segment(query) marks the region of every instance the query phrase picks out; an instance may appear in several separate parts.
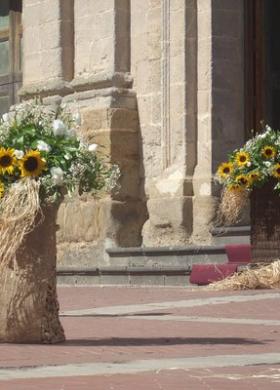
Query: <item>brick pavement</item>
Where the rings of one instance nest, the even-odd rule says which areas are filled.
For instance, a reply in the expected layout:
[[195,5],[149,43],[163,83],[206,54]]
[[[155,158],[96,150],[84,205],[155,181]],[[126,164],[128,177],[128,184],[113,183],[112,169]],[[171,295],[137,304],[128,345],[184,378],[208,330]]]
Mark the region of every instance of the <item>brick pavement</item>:
[[[190,390],[211,389],[229,390],[238,387],[238,389],[280,389],[280,332],[279,291],[212,292],[197,288],[192,290],[187,288],[64,287],[59,289],[61,309],[64,314],[62,320],[68,340],[63,344],[51,346],[29,345],[13,345],[1,344],[0,349],[0,390],[37,389],[44,390],[133,389],[186,389]],[[246,320],[252,323],[242,323]]]

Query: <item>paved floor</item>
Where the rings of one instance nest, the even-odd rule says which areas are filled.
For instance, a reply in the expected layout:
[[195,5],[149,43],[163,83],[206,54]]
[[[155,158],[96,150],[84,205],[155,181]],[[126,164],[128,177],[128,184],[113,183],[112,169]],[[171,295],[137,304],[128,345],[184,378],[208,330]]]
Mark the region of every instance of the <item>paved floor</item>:
[[59,292],[61,311],[61,318],[68,340],[63,344],[51,346],[2,344],[0,348],[0,390],[86,390],[165,389],[183,390],[217,389],[226,390],[237,389],[280,389],[280,315],[279,306],[280,290],[229,292],[215,292],[202,289],[177,288],[93,287],[60,287]]

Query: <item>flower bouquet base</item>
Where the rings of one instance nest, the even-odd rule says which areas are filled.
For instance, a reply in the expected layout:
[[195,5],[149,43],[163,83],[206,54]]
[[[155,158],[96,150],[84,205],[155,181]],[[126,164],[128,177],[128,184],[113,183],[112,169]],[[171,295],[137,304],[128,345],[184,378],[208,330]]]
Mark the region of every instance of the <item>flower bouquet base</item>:
[[52,205],[37,213],[34,223],[35,228],[24,236],[23,240],[17,250],[14,258],[8,262],[1,262],[0,277],[1,292],[0,297],[0,342],[23,343],[54,343],[61,342],[65,340],[64,332],[59,320],[59,308],[56,290],[56,223],[57,205]]
[[270,181],[259,188],[255,188],[251,193],[251,234],[252,256],[252,262],[257,263],[269,263],[280,258],[280,197],[278,193],[272,190],[276,184],[274,181]]

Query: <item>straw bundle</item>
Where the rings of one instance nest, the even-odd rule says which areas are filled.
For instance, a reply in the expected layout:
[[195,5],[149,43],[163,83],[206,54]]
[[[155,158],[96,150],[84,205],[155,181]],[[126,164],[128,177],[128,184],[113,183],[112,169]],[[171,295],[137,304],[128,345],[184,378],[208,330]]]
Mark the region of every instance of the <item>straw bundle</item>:
[[1,201],[0,206],[1,207],[0,212],[0,267],[6,266],[14,259],[17,251],[23,241],[25,235],[33,229],[35,224],[35,218],[40,210],[39,189],[39,183],[33,179],[29,178],[23,178],[14,185],[12,185],[7,193]]
[[249,193],[247,190],[239,188],[237,189],[228,189],[226,186],[223,190],[221,197],[221,202],[218,209],[217,214],[217,222],[221,224],[231,225],[237,223],[242,215],[242,211],[246,208],[249,198]]

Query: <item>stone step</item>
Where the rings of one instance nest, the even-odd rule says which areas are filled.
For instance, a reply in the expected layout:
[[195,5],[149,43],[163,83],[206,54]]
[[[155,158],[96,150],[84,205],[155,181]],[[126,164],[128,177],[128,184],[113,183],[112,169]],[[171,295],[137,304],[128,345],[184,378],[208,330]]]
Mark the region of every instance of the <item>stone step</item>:
[[57,275],[57,280],[59,285],[126,285],[145,286],[150,285],[157,286],[179,286],[185,286],[189,285],[189,277],[191,273],[191,266],[182,267],[178,267],[157,267],[153,268],[145,267],[109,267],[74,269],[76,268],[58,268]]
[[110,266],[135,267],[149,267],[153,268],[170,267],[188,267],[195,263],[222,263],[227,261],[226,251],[224,245],[199,246],[193,245],[194,246],[180,247],[144,247],[122,248],[108,248],[107,253],[109,257],[109,262]]
[[212,229],[211,232],[213,239],[213,245],[237,244],[249,244],[250,242],[250,226],[246,225],[248,226],[227,226],[217,227]]
[[168,247],[154,248],[143,247],[123,248],[111,248],[107,250],[109,258],[109,266],[104,267],[84,268],[58,268],[57,276],[59,284],[71,284],[114,285],[120,284],[127,285],[180,285],[184,286],[189,284],[189,276],[191,272],[192,264],[223,263],[227,261],[227,258],[224,245],[217,245],[213,246]]
[[157,248],[151,247],[111,248],[107,248],[108,259],[105,266],[92,267],[68,268],[62,267],[58,269],[57,275],[59,284],[111,285],[169,285],[167,286],[178,285],[185,286],[189,285],[189,278],[193,264],[222,264],[228,261],[225,249],[225,244],[237,243],[235,244],[249,243],[250,239],[250,226],[239,226],[237,227],[222,227],[213,229],[212,234],[215,244],[210,246],[166,247],[161,247]]

